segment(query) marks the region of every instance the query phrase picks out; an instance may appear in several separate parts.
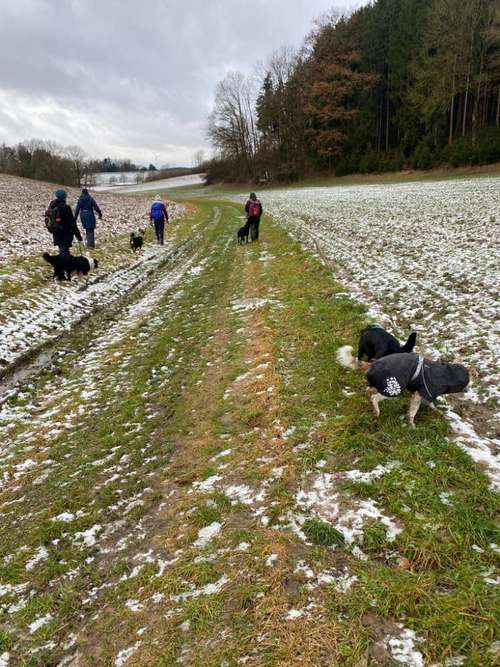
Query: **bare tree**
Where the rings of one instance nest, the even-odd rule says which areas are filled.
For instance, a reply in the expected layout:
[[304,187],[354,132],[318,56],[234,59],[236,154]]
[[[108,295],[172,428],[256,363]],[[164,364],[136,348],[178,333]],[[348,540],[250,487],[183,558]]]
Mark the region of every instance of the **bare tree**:
[[84,172],[86,157],[86,153],[79,146],[75,145],[70,146],[66,147],[65,152],[67,158],[71,161],[75,174],[75,182],[79,185],[81,184],[82,178]]
[[208,130],[208,136],[214,148],[226,159],[230,159],[236,162],[239,173],[249,176],[253,175],[253,162],[257,146],[257,133],[255,125],[255,89],[253,80],[246,78],[239,72],[231,72],[217,85],[214,108],[209,117]]
[[194,153],[193,157],[193,161],[194,165],[198,168],[201,168],[205,160],[205,153],[203,149],[199,149]]

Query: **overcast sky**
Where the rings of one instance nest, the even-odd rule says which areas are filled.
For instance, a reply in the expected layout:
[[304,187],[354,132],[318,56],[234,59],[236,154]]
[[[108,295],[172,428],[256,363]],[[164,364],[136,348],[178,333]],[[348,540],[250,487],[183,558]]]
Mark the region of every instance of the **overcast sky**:
[[299,46],[312,27],[314,19],[335,7],[347,8],[361,5],[363,0],[0,0],[0,142],[11,144],[31,138],[50,139],[64,145],[78,144],[92,157],[128,157],[140,163],[190,164],[197,148],[207,149],[205,130],[216,84],[231,69],[251,74],[257,61],[266,62],[272,52],[285,45]]

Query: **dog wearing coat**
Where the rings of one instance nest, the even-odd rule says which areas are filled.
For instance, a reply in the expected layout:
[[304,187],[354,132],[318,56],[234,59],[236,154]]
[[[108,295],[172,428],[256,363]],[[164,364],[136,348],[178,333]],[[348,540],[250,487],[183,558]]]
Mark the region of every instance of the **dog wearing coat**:
[[[344,367],[356,370],[362,368],[366,370],[366,379],[370,389],[372,406],[376,417],[380,416],[379,403],[385,399],[399,396],[406,389],[412,393],[408,414],[409,423],[413,428],[415,417],[423,400],[433,407],[434,400],[440,395],[463,392],[469,383],[469,374],[466,368],[459,364],[432,361],[414,353],[405,351],[387,352],[395,345],[392,341],[378,332],[376,335],[379,345],[378,349],[368,348],[372,358],[376,357],[372,363],[361,361],[363,354],[359,354],[357,359],[352,356],[352,346],[342,346],[337,352],[337,362]],[[416,335],[412,333],[403,348],[413,347]],[[360,336],[360,351],[366,352],[361,342],[366,330]],[[387,353],[383,356],[375,356],[383,350]],[[383,341],[389,342],[384,349]]]

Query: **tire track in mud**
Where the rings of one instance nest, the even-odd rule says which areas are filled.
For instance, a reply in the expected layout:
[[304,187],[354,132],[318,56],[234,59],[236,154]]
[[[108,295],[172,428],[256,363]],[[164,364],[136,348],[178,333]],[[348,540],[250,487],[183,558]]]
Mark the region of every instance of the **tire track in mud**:
[[[0,405],[7,399],[15,394],[21,384],[44,368],[49,366],[63,337],[87,320],[94,318],[104,312],[117,316],[130,299],[132,294],[140,295],[163,269],[180,262],[195,246],[194,236],[178,243],[171,242],[164,248],[145,254],[143,258],[110,274],[102,274],[75,290],[70,286],[53,283],[39,296],[34,308],[23,308],[27,301],[23,298],[13,300],[12,315],[6,314],[0,330]],[[216,208],[211,223],[217,223],[220,212]],[[198,233],[197,226],[192,231]]]
[[[166,354],[162,335],[169,320],[184,316],[178,305],[215,257],[224,258],[229,246],[225,239],[209,244],[207,240],[220,221],[222,212],[216,206],[209,221],[203,225],[204,238],[194,237],[177,250],[173,266],[163,263],[144,285],[138,296],[120,310],[110,322],[105,322],[98,339],[82,349],[66,376],[50,378],[25,405],[5,405],[0,412],[0,439],[4,444],[0,457],[0,510],[2,514],[2,532],[13,537],[0,548],[0,611],[14,616],[54,590],[80,582],[82,608],[90,611],[101,590],[110,588],[109,569],[133,543],[145,538],[145,522],[140,518],[127,527],[127,522],[136,510],[155,503],[157,481],[156,466],[168,464],[169,449],[155,440],[159,421],[169,420],[168,413],[156,405],[178,375],[178,384],[182,382],[183,366],[190,351],[178,355],[184,344],[179,338]],[[58,620],[56,610],[44,615],[39,614],[26,630],[18,626],[15,632],[22,642],[16,647],[24,655],[42,650],[52,651],[58,642],[37,648],[32,634]],[[76,561],[74,553],[82,550],[88,554],[87,559],[66,573],[47,574],[47,583],[42,586],[43,575],[28,575],[35,569],[52,567],[53,558],[61,562],[60,542],[70,551],[63,560]],[[210,317],[201,301],[188,319],[203,322]],[[118,408],[113,421],[93,438],[92,427],[113,414],[115,404]],[[88,580],[85,570],[96,560],[103,560],[96,585],[96,575]],[[127,396],[136,397],[127,422],[119,411],[127,414]],[[158,365],[151,368],[151,347],[160,349]],[[109,447],[113,429],[124,431],[114,447]],[[58,527],[58,538],[47,525],[48,513],[53,515],[48,522]],[[84,449],[78,432],[89,432]],[[88,478],[89,489],[83,494],[79,485]],[[16,549],[15,542],[25,533],[25,543]],[[136,386],[143,382],[145,392],[138,396]],[[96,512],[96,501],[106,503]],[[158,561],[159,570],[167,566],[166,562]],[[24,581],[14,584],[20,573]],[[201,363],[198,357],[192,363]]]

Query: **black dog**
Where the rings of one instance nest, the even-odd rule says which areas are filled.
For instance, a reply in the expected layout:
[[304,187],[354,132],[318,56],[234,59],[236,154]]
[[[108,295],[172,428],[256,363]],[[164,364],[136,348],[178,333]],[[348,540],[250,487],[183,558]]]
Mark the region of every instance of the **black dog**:
[[369,362],[374,359],[378,359],[392,354],[401,353],[408,353],[412,352],[416,342],[416,333],[412,332],[403,346],[394,336],[378,325],[370,325],[361,331],[358,346],[358,354],[356,360],[352,355],[352,347],[346,346],[339,349],[337,353],[337,359],[343,366],[356,369],[368,366],[361,361],[365,356]]
[[238,244],[242,244],[245,240],[247,244],[248,243],[249,235],[249,226],[247,222],[246,224],[239,228],[237,234],[237,235]]
[[98,267],[98,261],[89,257],[84,256],[62,255],[51,255],[45,251],[42,258],[47,262],[52,265],[54,271],[53,276],[54,279],[70,281],[73,273],[79,275],[88,276],[89,272]]
[[419,355],[412,353],[397,353],[379,359],[373,362],[365,375],[372,394],[371,401],[376,416],[380,416],[379,402],[386,398],[397,397],[406,389],[413,393],[410,403],[408,414],[409,423],[413,428],[415,416],[423,399],[432,405],[433,401],[439,396],[446,394],[463,392],[469,382],[469,374],[466,368],[459,364],[430,361]]
[[137,234],[133,232],[130,235],[130,243],[131,249],[135,252],[142,249],[143,245],[144,230],[139,230]]

